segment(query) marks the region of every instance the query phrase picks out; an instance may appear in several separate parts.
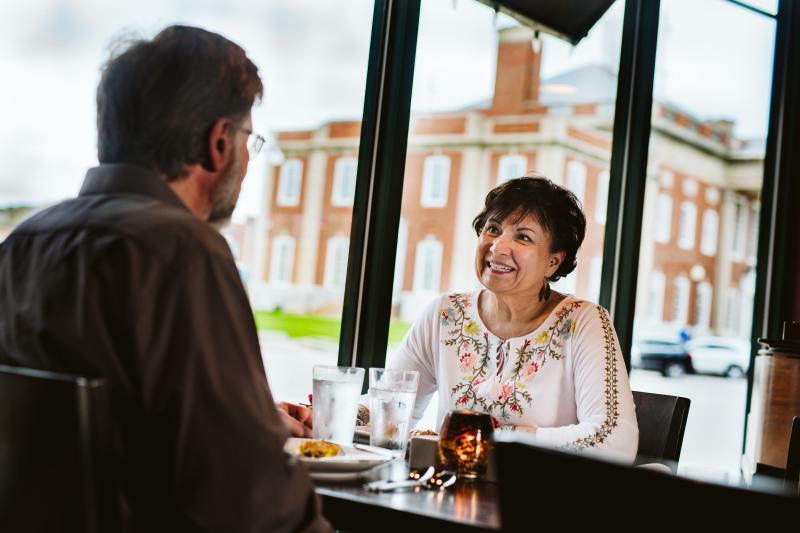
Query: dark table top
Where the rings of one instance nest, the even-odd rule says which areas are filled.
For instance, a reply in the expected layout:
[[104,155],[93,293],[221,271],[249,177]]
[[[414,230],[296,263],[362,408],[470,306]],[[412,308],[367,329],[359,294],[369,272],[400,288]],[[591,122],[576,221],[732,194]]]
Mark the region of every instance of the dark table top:
[[423,531],[433,528],[437,531],[496,531],[500,529],[500,518],[498,490],[496,484],[484,481],[458,481],[455,485],[444,490],[436,491],[421,489],[382,493],[372,492],[363,489],[363,482],[379,479],[406,479],[408,475],[408,465],[401,461],[395,461],[367,473],[364,480],[356,482],[316,482],[316,491],[322,500],[324,514],[335,528],[348,531],[375,531],[383,525],[389,530],[398,530],[407,527],[410,532]]

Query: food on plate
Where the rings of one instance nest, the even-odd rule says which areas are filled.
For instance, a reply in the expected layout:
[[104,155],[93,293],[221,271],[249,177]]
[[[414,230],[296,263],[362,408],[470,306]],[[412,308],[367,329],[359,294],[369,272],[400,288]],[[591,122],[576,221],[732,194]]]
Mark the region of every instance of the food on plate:
[[418,436],[438,436],[438,432],[428,429],[424,429],[426,430],[413,430],[411,431],[409,436],[411,437]]
[[303,457],[319,458],[322,457],[330,457],[338,455],[341,453],[341,448],[337,445],[328,441],[318,440],[309,440],[303,442],[299,447],[299,455]]

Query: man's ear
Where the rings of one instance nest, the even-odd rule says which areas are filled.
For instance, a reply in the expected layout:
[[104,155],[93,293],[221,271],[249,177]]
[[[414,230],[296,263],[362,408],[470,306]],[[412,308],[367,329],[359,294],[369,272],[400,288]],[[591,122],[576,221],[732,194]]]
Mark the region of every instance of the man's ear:
[[215,172],[225,168],[232,152],[232,139],[231,141],[232,124],[231,120],[227,118],[219,118],[213,125],[209,133],[207,141],[207,151],[208,157],[203,163],[203,168],[210,172]]

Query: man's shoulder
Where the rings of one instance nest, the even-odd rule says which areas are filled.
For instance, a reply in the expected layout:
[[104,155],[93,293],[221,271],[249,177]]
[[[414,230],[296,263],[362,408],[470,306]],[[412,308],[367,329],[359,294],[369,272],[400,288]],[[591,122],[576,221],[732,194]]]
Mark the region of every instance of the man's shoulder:
[[223,237],[207,223],[195,217],[186,209],[166,204],[145,196],[130,194],[104,194],[83,196],[62,201],[33,215],[14,230],[8,239],[46,238],[50,235],[61,235],[73,239],[83,239],[126,240],[138,247],[144,248],[165,259],[194,251],[200,251],[229,256],[229,250]]

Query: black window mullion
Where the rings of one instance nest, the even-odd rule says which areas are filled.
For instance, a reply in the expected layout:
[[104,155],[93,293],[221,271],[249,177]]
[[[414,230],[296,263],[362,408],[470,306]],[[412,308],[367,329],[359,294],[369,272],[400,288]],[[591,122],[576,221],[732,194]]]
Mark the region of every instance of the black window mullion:
[[353,214],[338,359],[339,365],[367,367],[384,365],[391,309],[394,269],[401,205],[410,113],[410,107],[420,8],[420,0],[376,0],[375,5],[366,86]]
[[770,113],[761,197],[761,204],[752,331],[751,337],[752,349],[748,380],[746,412],[750,410],[753,385],[754,358],[759,347],[758,337],[777,339],[781,337],[783,321],[800,319],[800,234],[797,230],[797,206],[800,202],[800,152],[797,148],[800,144],[800,66],[800,4],[793,0],[780,0],[777,18]]
[[649,141],[651,124],[652,96],[659,20],[660,0],[626,0],[614,122],[606,226],[601,280],[600,303],[609,310],[616,328],[626,365],[630,369],[630,348],[632,343],[641,234],[641,225],[645,191]]

